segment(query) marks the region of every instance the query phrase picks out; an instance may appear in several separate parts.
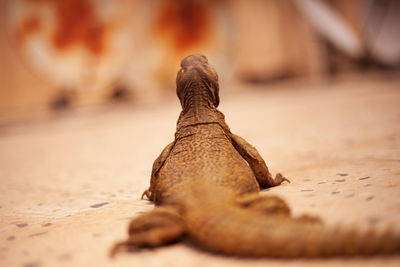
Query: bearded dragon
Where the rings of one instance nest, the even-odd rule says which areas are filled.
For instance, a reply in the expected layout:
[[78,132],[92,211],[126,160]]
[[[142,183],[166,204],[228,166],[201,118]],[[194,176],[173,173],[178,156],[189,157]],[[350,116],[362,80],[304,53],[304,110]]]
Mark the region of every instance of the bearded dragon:
[[154,163],[152,169],[150,187],[142,194],[156,205],[155,209],[132,220],[129,226],[129,239],[115,245],[112,251],[113,255],[122,249],[130,250],[146,247],[157,247],[179,241],[185,236],[200,247],[207,250],[228,255],[243,256],[292,258],[301,256],[305,257],[351,255],[387,254],[400,252],[400,237],[391,233],[377,234],[372,231],[361,233],[351,229],[333,228],[325,227],[319,218],[310,216],[292,217],[287,203],[279,197],[259,194],[261,188],[276,186],[288,180],[279,173],[273,178],[257,149],[239,136],[232,133],[225,121],[224,116],[217,108],[219,104],[219,86],[217,73],[209,64],[205,56],[196,54],[183,59],[176,78],[177,92],[182,108],[178,121],[174,140],[166,146]]

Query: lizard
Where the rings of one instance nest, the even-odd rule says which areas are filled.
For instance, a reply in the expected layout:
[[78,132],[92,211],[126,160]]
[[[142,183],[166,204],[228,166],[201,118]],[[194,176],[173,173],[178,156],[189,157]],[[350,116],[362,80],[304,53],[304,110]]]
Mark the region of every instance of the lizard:
[[388,231],[380,234],[370,231],[360,233],[353,229],[333,228],[326,227],[318,217],[305,215],[298,217],[292,216],[289,206],[282,198],[272,195],[260,194],[261,188],[277,186],[289,180],[279,173],[273,178],[267,166],[255,147],[239,136],[232,133],[226,122],[223,113],[218,110],[219,101],[219,88],[218,75],[204,55],[197,54],[188,56],[181,61],[181,67],[177,74],[176,83],[176,90],[182,109],[177,124],[174,140],[164,148],[152,166],[150,186],[142,195],[155,203],[155,209],[130,221],[127,240],[116,244],[111,251],[112,256],[122,250],[132,250],[167,245],[186,238],[206,250],[227,255],[252,257],[277,257],[290,258],[302,256],[307,257],[391,254],[400,252],[400,237]]

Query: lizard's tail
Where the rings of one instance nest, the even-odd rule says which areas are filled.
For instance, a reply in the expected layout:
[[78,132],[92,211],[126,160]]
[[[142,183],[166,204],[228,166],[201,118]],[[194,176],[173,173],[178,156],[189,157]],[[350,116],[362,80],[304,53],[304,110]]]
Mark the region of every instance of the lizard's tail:
[[[388,254],[400,254],[400,236],[389,233],[377,233],[370,231],[362,233],[357,231],[343,228],[332,229],[315,222],[305,222],[294,218],[263,214],[242,208],[229,201],[229,197],[224,200],[221,194],[211,196],[207,193],[203,193],[200,201],[188,201],[189,206],[184,215],[184,219],[187,229],[187,233],[196,243],[202,247],[215,252],[231,255],[243,256],[272,257],[304,257],[365,255]],[[191,208],[189,203],[196,204],[196,207]]]

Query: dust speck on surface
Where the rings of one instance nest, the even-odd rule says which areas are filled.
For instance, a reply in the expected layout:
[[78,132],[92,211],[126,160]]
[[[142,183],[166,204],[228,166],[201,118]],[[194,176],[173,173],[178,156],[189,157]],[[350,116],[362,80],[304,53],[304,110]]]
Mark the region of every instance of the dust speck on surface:
[[59,261],[64,261],[71,260],[73,256],[73,255],[69,253],[66,253],[61,255],[57,258],[58,260]]
[[345,182],[347,180],[345,179],[336,179],[335,182]]
[[[132,217],[121,217],[123,218],[119,218],[118,220],[132,220]],[[137,212],[137,214],[144,214],[144,212]]]
[[21,266],[25,267],[37,267],[41,266],[41,263],[39,262],[29,262],[31,263],[26,263]]
[[338,173],[335,175],[342,176],[348,176],[348,174],[346,173]]
[[381,219],[377,217],[371,217],[367,218],[368,223],[373,224],[374,224],[378,223]]
[[374,197],[374,196],[370,196],[368,197],[364,200],[369,201],[375,198]]
[[365,180],[370,178],[370,176],[366,176],[366,177],[359,178],[359,180]]
[[326,182],[318,182],[318,184],[326,184]]
[[354,195],[356,194],[352,193],[344,196],[347,198],[350,198],[356,196]]
[[52,225],[52,223],[46,223],[41,226],[43,227],[47,227]]
[[37,232],[39,233],[35,233],[28,236],[30,237],[34,237],[46,234],[47,233],[49,232]]
[[109,202],[104,202],[100,203],[94,204],[89,207],[93,208],[99,208],[105,205],[109,204]]
[[15,239],[15,236],[10,236],[6,239],[10,241]]
[[16,226],[22,228],[28,226],[28,224],[26,223],[18,223],[20,224],[16,224]]
[[339,191],[335,191],[331,192],[332,195],[339,194],[341,192]]
[[311,192],[315,190],[312,189],[302,189],[301,192]]

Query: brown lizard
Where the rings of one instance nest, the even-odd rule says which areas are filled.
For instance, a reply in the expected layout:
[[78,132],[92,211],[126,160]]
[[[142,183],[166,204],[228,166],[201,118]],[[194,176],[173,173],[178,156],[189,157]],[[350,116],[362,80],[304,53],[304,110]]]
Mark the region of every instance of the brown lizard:
[[183,59],[176,79],[178,96],[183,109],[179,117],[174,141],[167,146],[153,164],[150,187],[143,194],[157,206],[154,210],[132,220],[129,227],[129,237],[126,241],[116,244],[112,251],[112,255],[124,248],[129,250],[145,247],[156,247],[178,241],[185,236],[204,249],[230,255],[280,257],[356,255],[400,253],[400,236],[389,233],[376,235],[373,231],[362,233],[348,229],[325,227],[317,217],[305,216],[296,218],[290,215],[290,210],[285,201],[278,197],[259,194],[260,188],[276,186],[288,180],[279,173],[273,179],[264,161],[256,149],[242,138],[232,133],[225,121],[224,116],[217,108],[219,101],[219,87],[217,74],[204,55],[192,55]]

